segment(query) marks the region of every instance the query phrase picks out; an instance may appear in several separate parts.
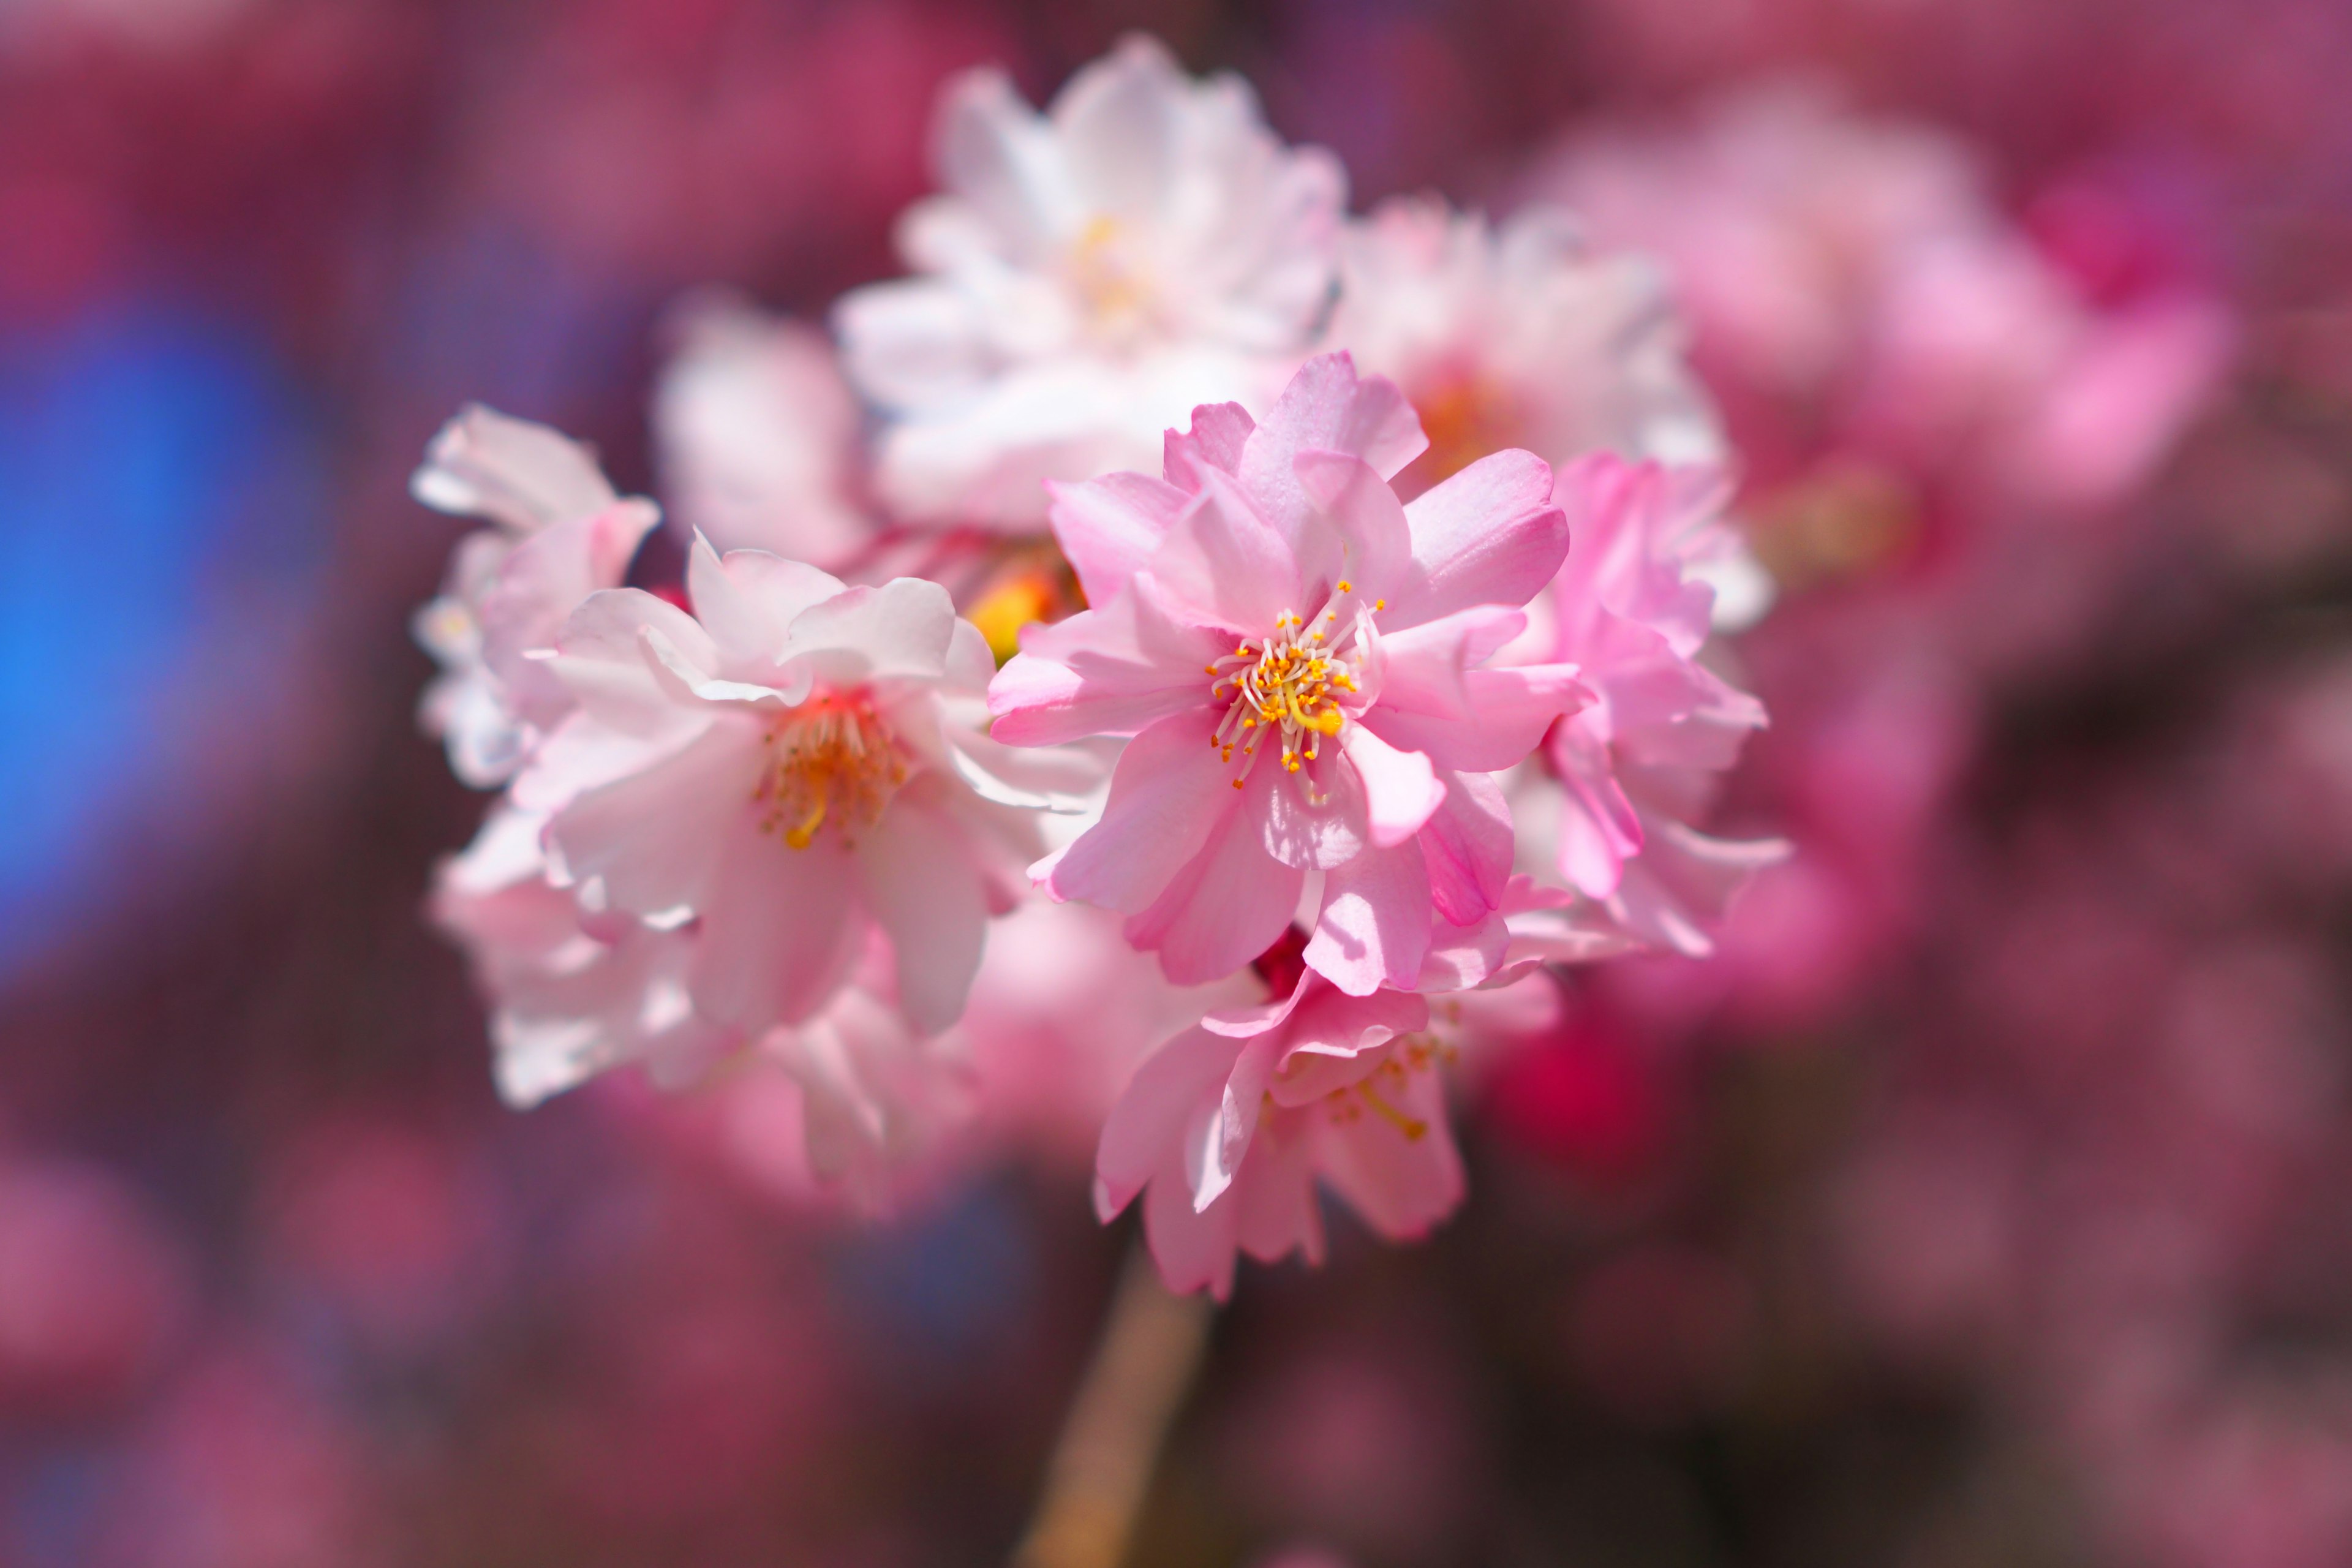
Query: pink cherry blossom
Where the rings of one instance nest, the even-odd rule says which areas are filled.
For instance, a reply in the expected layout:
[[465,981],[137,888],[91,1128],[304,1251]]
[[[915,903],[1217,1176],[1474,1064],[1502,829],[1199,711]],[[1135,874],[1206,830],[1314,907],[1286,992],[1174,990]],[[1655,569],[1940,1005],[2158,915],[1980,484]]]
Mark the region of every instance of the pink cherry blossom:
[[1229,973],[1271,944],[1307,897],[1316,916],[1306,961],[1352,995],[1416,983],[1430,948],[1432,910],[1459,928],[1494,919],[1508,876],[1511,817],[1493,773],[1515,765],[1583,695],[1569,665],[1487,669],[1488,658],[1526,627],[1520,606],[1557,573],[1568,544],[1549,466],[1523,450],[1494,454],[1403,506],[1387,481],[1425,446],[1412,411],[1391,382],[1360,378],[1344,353],[1309,361],[1260,426],[1237,405],[1205,406],[1166,441],[1165,479],[1127,473],[1056,490],[1054,524],[1093,607],[1064,623],[1031,628],[990,691],[999,741],[1047,745],[1095,735],[1129,736],[1099,822],[1034,872],[1052,894],[1124,911],[1130,942],[1159,952],[1169,978],[1188,984]]
[[651,416],[673,522],[689,539],[698,531],[721,550],[761,549],[831,570],[846,565],[870,544],[877,525],[864,497],[863,416],[824,334],[803,322],[772,317],[722,294],[692,298],[672,314],[675,350],[656,385]]
[[1524,826],[1519,862],[1541,882],[1598,902],[1633,938],[1697,955],[1712,949],[1707,930],[1753,874],[1789,853],[1780,841],[1733,842],[1707,837],[1690,825],[1709,805],[1716,777],[1733,763],[1747,735],[1767,721],[1761,703],[1729,684],[1701,659],[1710,634],[1715,591],[1694,574],[1694,564],[1729,547],[1717,519],[1727,489],[1715,470],[1633,464],[1599,454],[1563,472],[1559,493],[1570,507],[1577,544],[1542,604],[1549,624],[1530,638],[1530,657],[1574,663],[1594,700],[1554,726],[1537,761],[1516,774],[1512,806]]
[[814,568],[752,551],[720,556],[699,542],[688,565],[691,615],[648,593],[625,589],[592,595],[568,620],[545,662],[581,702],[515,784],[517,806],[544,813],[551,882],[572,890],[583,910],[696,935],[681,982],[701,1020],[752,1037],[816,1018],[867,961],[876,935],[892,961],[885,990],[918,1035],[935,1034],[955,1021],[978,963],[986,923],[1015,897],[1021,858],[1038,847],[1028,808],[1061,804],[1065,786],[1086,787],[1067,755],[1017,753],[979,732],[992,660],[976,630],[955,617],[944,588],[911,578],[852,589]]
[[601,1072],[627,1064],[643,1065],[657,1081],[675,1086],[690,1081],[745,1040],[741,1031],[709,1024],[698,1016],[684,984],[696,943],[688,930],[659,930],[614,916],[583,924],[573,892],[550,883],[540,842],[546,817],[503,805],[494,809],[468,849],[443,863],[436,876],[431,906],[437,923],[464,947],[488,1006],[495,1082],[507,1104],[525,1110]]
[[1034,532],[1045,517],[1041,479],[1081,479],[1149,463],[1163,429],[1197,404],[1273,392],[1304,351],[1328,300],[1345,175],[1326,152],[1285,149],[1263,124],[1251,89],[1233,76],[1192,81],[1157,42],[1135,37],[1073,78],[1043,117],[1028,109],[1000,70],[975,71],[951,83],[941,97],[933,159],[946,193],[911,207],[899,226],[899,250],[919,277],[855,289],[835,313],[850,379],[892,418],[880,441],[877,482],[887,503],[917,521],[964,521]]
[[1106,1223],[1141,1194],[1147,1237],[1164,1280],[1181,1293],[1207,1288],[1219,1300],[1230,1296],[1237,1254],[1273,1263],[1296,1251],[1319,1263],[1325,1244],[1315,1184],[1324,1183],[1381,1236],[1398,1241],[1423,1237],[1457,1205],[1465,1191],[1462,1163],[1449,1127],[1437,1068],[1448,1049],[1429,1033],[1430,1005],[1423,995],[1391,989],[1354,997],[1306,970],[1287,995],[1259,1007],[1215,1011],[1167,1043],[1140,1067],[1105,1125],[1097,1158],[1095,1206]]
[[728,1064],[781,1073],[791,1081],[800,1169],[871,1209],[888,1200],[897,1173],[955,1116],[964,1097],[958,1068],[936,1056],[898,1006],[889,944],[869,931],[843,983],[814,1016],[761,1033],[705,1018],[689,990],[704,940],[698,924],[667,929],[608,911],[583,916],[574,891],[551,883],[539,843],[546,818],[503,805],[494,810],[472,847],[440,868],[433,898],[435,919],[464,948],[489,1008],[495,1080],[508,1104],[524,1110],[612,1069],[635,1066],[665,1089],[686,1089]]
[[1324,342],[1350,352],[1360,367],[1396,379],[1419,413],[1432,447],[1403,479],[1425,484],[1443,479],[1492,450],[1522,446],[1558,464],[1595,450],[1684,461],[1717,459],[1724,446],[1710,403],[1685,361],[1682,326],[1672,307],[1663,270],[1644,257],[1595,252],[1564,213],[1540,205],[1524,208],[1497,226],[1478,215],[1454,213],[1437,197],[1391,198],[1342,234],[1340,297]]
[[427,731],[444,739],[453,770],[469,786],[489,788],[513,775],[541,737],[572,708],[570,693],[529,654],[546,644],[575,605],[593,591],[618,585],[639,542],[660,517],[651,501],[617,496],[586,448],[551,429],[473,405],[441,428],[411,482],[416,500],[445,512],[481,518],[497,526],[465,536],[456,547],[441,595],[418,611],[412,629],[443,669],[425,693],[419,715]]

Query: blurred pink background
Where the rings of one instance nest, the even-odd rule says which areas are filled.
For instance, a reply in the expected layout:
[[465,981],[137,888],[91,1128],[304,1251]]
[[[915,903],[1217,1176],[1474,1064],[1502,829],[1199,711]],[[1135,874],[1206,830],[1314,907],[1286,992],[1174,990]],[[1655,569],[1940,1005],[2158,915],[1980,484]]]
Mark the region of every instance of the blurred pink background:
[[2352,1551],[2352,12],[2332,0],[1625,0],[1115,5],[698,0],[471,5],[376,0],[0,0],[0,1568],[992,1563],[1016,1540],[1129,1237],[1090,1218],[1084,1131],[989,1157],[879,1226],[822,1213],[775,1158],[756,1090],[666,1099],[631,1079],[512,1115],[492,1095],[478,1005],[420,913],[428,873],[478,814],[412,714],[428,664],[404,633],[458,529],[409,501],[404,479],[437,423],[471,398],[593,439],[622,489],[659,492],[644,417],[671,302],[714,282],[814,320],[841,289],[894,272],[889,221],[925,184],[923,133],[942,77],[994,59],[1036,98],[1131,27],[1255,82],[1276,129],[1345,157],[1357,205],[1424,187],[1498,214],[1538,195],[1665,263],[1743,461],[1742,518],[1781,595],[1735,653],[1775,719],[1737,778],[1731,825],[1795,839],[1711,963],[1645,959],[1580,981],[1563,1021],[1476,1085],[1467,1112],[1475,1199],[1429,1246],[1385,1251],[1341,1226],[1328,1267],[1248,1275],[1146,1502],[1137,1563],[2046,1564],[2337,1568]]

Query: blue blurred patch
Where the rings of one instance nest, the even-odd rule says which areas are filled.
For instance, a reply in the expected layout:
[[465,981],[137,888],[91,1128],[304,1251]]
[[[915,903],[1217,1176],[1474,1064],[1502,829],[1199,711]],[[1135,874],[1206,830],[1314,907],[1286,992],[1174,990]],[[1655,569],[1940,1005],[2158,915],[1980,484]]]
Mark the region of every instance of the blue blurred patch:
[[137,811],[140,794],[168,786],[152,719],[163,693],[197,651],[194,638],[241,635],[210,612],[225,586],[281,605],[309,587],[322,518],[317,439],[268,346],[250,330],[147,303],[94,312],[68,324],[30,328],[0,323],[0,969],[13,964],[91,901],[90,879],[110,817]]
[[1002,1178],[974,1180],[934,1208],[852,1236],[841,1255],[835,1279],[850,1307],[849,1319],[867,1332],[880,1375],[899,1385],[920,1388],[967,1382],[981,1373],[1018,1331],[1034,1303],[1039,1258],[1030,1219],[1018,1192]]

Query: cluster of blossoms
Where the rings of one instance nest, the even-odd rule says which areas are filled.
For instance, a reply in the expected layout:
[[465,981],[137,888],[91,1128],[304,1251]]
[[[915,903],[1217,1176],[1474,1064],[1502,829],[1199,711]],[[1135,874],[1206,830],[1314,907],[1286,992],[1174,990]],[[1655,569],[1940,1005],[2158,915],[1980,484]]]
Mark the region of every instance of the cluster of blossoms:
[[[414,489],[429,506],[483,518],[417,630],[445,668],[424,710],[467,783],[505,791],[474,845],[443,868],[435,903],[488,992],[502,1092],[526,1105],[626,1062],[678,1084],[749,1058],[790,1074],[814,1174],[873,1200],[979,1098],[1052,1102],[1100,1126],[1096,1201],[1107,1220],[1136,1198],[1169,1283],[1227,1293],[1237,1256],[1320,1255],[1319,1183],[1388,1237],[1421,1235],[1457,1204],[1464,1182],[1437,1069],[1506,1028],[1547,968],[1648,948],[1702,953],[1728,899],[1784,846],[1714,838],[1697,826],[1762,707],[1727,680],[1715,631],[1761,611],[1765,582],[1725,523],[1721,442],[1652,268],[1585,250],[1561,215],[1525,212],[1499,228],[1420,200],[1351,219],[1335,160],[1278,142],[1237,79],[1193,80],[1141,39],[1082,71],[1041,116],[989,71],[947,89],[934,153],[944,191],[906,215],[899,244],[916,276],[853,292],[824,335],[724,301],[695,306],[656,395],[657,437],[688,561],[677,587],[625,585],[655,506],[614,492],[585,451],[549,430],[475,408],[437,437]],[[1058,985],[1060,1017],[1018,975],[1098,964],[1101,983]]]

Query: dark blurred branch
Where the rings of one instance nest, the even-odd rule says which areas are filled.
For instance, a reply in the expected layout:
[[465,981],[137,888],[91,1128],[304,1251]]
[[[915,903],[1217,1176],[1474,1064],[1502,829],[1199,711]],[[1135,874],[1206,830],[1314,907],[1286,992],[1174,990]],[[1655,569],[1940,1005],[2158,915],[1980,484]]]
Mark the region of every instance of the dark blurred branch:
[[1212,1309],[1202,1296],[1174,1297],[1161,1286],[1145,1248],[1139,1243],[1127,1261],[1108,1313],[1101,1342],[1073,1402],[1049,1464],[1036,1514],[1013,1558],[1014,1568],[1115,1568],[1123,1561],[1167,1432],[1187,1396],[1204,1357]]

